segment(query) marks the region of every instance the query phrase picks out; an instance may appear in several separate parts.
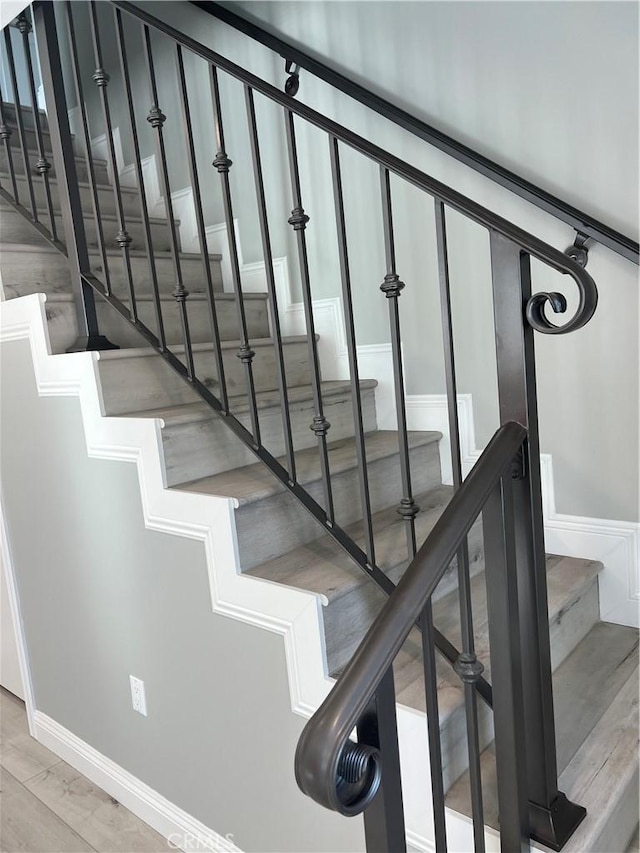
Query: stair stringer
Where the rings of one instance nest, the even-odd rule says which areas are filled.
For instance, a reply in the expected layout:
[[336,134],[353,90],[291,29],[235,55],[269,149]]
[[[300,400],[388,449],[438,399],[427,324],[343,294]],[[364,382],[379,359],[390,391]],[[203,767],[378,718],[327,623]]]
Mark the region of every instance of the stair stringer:
[[[321,595],[243,575],[240,571],[234,513],[237,503],[234,499],[167,489],[165,485],[160,419],[125,417],[106,417],[103,413],[97,351],[52,355],[45,313],[46,294],[35,294],[3,302],[0,317],[0,343],[28,339],[39,396],[76,396],[79,400],[88,455],[93,458],[136,463],[145,526],[150,529],[200,541],[204,544],[213,612],[283,636],[291,708],[292,712],[309,719],[324,699],[334,683],[327,673],[321,606],[327,602]],[[434,851],[430,790],[427,732],[423,713],[398,705],[398,724],[408,840],[414,849]],[[472,826],[464,816],[446,809],[451,850],[466,850],[472,843]],[[499,853],[499,837],[494,831],[487,827],[487,853]],[[31,723],[38,709],[30,708]]]

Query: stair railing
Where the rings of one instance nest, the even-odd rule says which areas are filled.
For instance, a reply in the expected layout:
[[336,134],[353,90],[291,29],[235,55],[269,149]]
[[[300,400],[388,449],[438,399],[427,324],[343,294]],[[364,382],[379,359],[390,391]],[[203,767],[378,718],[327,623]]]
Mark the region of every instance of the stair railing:
[[[526,452],[527,430],[519,423],[509,422],[500,427],[422,546],[330,693],[303,730],[296,753],[296,776],[300,789],[322,806],[347,816],[364,813],[367,850],[401,852],[406,848],[393,664],[418,617],[422,615],[425,691],[429,737],[429,753],[436,853],[448,851],[438,709],[432,699],[437,693],[431,626],[431,597],[478,516],[482,513],[485,548],[487,596],[501,849],[510,852],[529,849],[529,835],[548,844],[536,831],[541,824],[528,803],[527,755],[521,746],[528,736],[523,698],[527,667],[521,643],[522,628],[518,576],[514,569],[517,547],[517,501],[513,487],[521,479],[523,456]],[[484,848],[484,821],[479,766],[471,764],[470,780],[476,850]],[[557,804],[567,822],[556,841],[561,846],[566,831],[576,827],[587,812],[558,794]],[[474,680],[479,670],[476,660],[464,660],[456,669],[467,685]],[[467,723],[472,729],[477,723],[467,716]],[[357,727],[358,742],[350,739]]]
[[[0,132],[10,184],[0,186],[0,194],[54,246],[68,256],[78,315],[79,338],[74,350],[110,347],[98,330],[95,295],[113,307],[189,385],[305,508],[378,587],[391,596],[397,588],[377,562],[356,341],[341,155],[347,149],[377,166],[380,176],[380,206],[385,260],[380,290],[388,302],[401,484],[398,511],[405,523],[408,561],[414,578],[424,555],[415,529],[419,508],[415,500],[406,415],[399,300],[405,284],[399,277],[393,188],[397,180],[433,198],[455,501],[438,529],[445,529],[448,560],[432,563],[421,608],[410,613],[422,631],[432,758],[438,765],[437,694],[434,683],[435,648],[453,665],[465,687],[470,773],[474,783],[475,850],[485,850],[481,802],[477,694],[491,704],[492,694],[474,650],[467,531],[476,514],[449,526],[455,507],[467,506],[472,481],[474,495],[499,481],[501,492],[488,501],[484,514],[488,571],[496,580],[493,608],[507,619],[511,651],[503,663],[494,660],[505,697],[498,700],[500,720],[508,732],[523,727],[511,753],[502,745],[499,770],[503,792],[517,779],[517,797],[529,800],[528,816],[504,792],[505,852],[514,837],[529,835],[558,850],[584,814],[558,792],[540,480],[533,332],[565,334],[585,326],[597,307],[597,289],[589,273],[572,258],[300,102],[140,8],[119,0],[105,4],[40,1],[32,7],[59,200],[64,222],[64,245],[58,235],[51,202],[52,190],[35,93],[29,39],[24,39],[21,60],[31,79],[31,107],[24,106],[16,74],[15,31],[29,34],[31,15],[24,13],[3,33],[24,172],[15,167],[10,124],[3,114]],[[310,220],[305,211],[298,148],[299,131],[309,125],[325,133],[331,173],[359,478],[364,536],[351,536],[335,504],[318,346],[315,333],[312,273],[305,236]],[[462,482],[446,216],[451,209],[485,228],[490,240],[501,432],[470,481]],[[295,233],[305,318],[314,412],[311,427],[317,439],[323,495],[314,497],[299,479],[288,397],[287,367],[280,325],[258,125],[254,105],[256,97],[264,98],[282,112],[290,183],[290,225]],[[220,88],[221,77],[231,77],[243,86],[250,157],[242,166],[253,174],[266,275],[285,452],[276,455],[262,440],[253,348],[244,312],[242,275],[234,227],[234,200]],[[229,380],[230,363],[223,358],[202,201],[214,173],[201,173],[194,148],[193,109],[183,60],[186,56],[206,67],[211,93],[198,92],[198,110],[211,113],[215,132],[213,170],[218,173],[226,224],[243,383],[240,395]],[[192,184],[215,373],[201,363],[199,345],[192,344],[190,306],[172,196],[172,172],[164,133],[168,121],[180,128]],[[168,343],[141,157],[142,132],[153,135],[166,214],[175,287],[172,292],[182,331],[181,345]],[[111,108],[114,87],[125,108],[138,183],[144,249],[132,248],[115,147]],[[431,582],[455,555],[457,562],[463,649],[459,650],[434,627],[430,606]],[[100,196],[87,102],[88,85],[96,86],[115,207],[117,232],[113,247],[106,244]],[[544,312],[565,313],[568,303],[560,293],[532,293],[530,263],[532,257],[576,282],[579,307],[561,327],[553,324]],[[93,218],[83,212],[77,160],[67,116],[70,96],[78,103],[80,135]],[[173,55],[178,104],[164,104],[155,72],[159,43]],[[156,320],[143,322],[138,309],[140,273],[134,273],[133,251],[143,255]],[[149,109],[141,122],[131,76],[131,51],[143,57]],[[90,34],[94,66],[89,72],[81,65],[77,39]],[[38,163],[31,163],[25,127],[31,117],[37,139]],[[345,779],[359,786],[361,759],[344,760]],[[394,697],[389,675],[370,685],[389,704]],[[444,794],[436,773],[432,779],[437,814],[442,815]],[[520,447],[515,479],[505,479],[504,466]],[[313,790],[314,765],[307,767],[299,763],[300,779]],[[72,64],[63,74],[60,43],[67,45]],[[355,707],[340,710],[356,723],[365,707]],[[43,190],[47,209],[44,222],[35,197]],[[375,736],[383,740],[391,730],[384,721]],[[111,37],[100,16],[111,13]],[[494,616],[493,635],[507,628]],[[511,668],[522,663],[522,686]],[[28,207],[18,184],[27,183]]]

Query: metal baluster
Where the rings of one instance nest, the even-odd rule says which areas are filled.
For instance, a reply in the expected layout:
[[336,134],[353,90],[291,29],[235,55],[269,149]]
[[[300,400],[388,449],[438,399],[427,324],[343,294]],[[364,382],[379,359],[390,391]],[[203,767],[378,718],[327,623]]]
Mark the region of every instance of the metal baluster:
[[146,24],[142,28],[146,62],[152,103],[147,120],[156,131],[156,149],[161,172],[165,206],[171,242],[171,251],[176,279],[176,284],[172,295],[176,300],[180,313],[185,351],[188,379],[193,380],[195,376],[195,369],[186,302],[189,294],[184,286],[180,261],[180,251],[173,207],[165,145],[163,134],[163,127],[166,117],[160,108],[151,42],[150,30]]
[[493,490],[483,510],[483,519],[489,636],[492,671],[495,743],[501,850],[505,853],[526,853],[530,850],[527,796],[527,775],[525,711],[523,701],[522,668],[517,580],[513,567],[515,562],[514,512],[510,474],[508,471]]
[[436,853],[447,853],[445,813],[445,798],[442,763],[442,754],[438,700],[438,684],[435,653],[435,634],[433,622],[432,605],[430,599],[422,612],[421,623],[422,648],[429,752],[430,772],[433,804],[435,849]]
[[38,222],[38,215],[28,151],[28,147],[17,80],[13,48],[11,41],[10,28],[8,25],[4,31],[5,44],[7,55],[11,85],[14,95],[14,99],[15,115],[22,156],[27,184],[32,217],[34,221]]
[[318,438],[325,510],[329,527],[334,523],[334,511],[327,443],[327,433],[331,426],[324,414],[321,387],[321,372],[316,337],[305,231],[309,218],[302,205],[301,189],[293,114],[289,110],[285,110],[285,126],[292,191],[293,207],[288,223],[292,226],[296,234],[309,353],[309,357],[312,370],[312,383],[315,415],[310,427]]
[[393,670],[391,666],[378,686],[374,700],[357,725],[358,742],[378,749],[380,753],[382,776],[377,793],[364,813],[366,850],[378,853],[406,853],[406,839],[397,730],[396,703]]
[[250,346],[247,327],[234,222],[229,173],[232,163],[226,151],[218,77],[216,67],[210,64],[210,78],[211,94],[214,112],[217,152],[212,164],[220,175],[230,257],[240,337],[240,346],[237,356],[245,367],[245,376],[247,385],[252,429],[255,445],[259,446],[261,442],[253,369],[253,360],[255,353]]
[[[476,685],[485,668],[475,655],[472,601],[469,564],[468,542],[466,536],[457,554],[458,574],[458,586],[462,647],[462,652],[453,667],[464,685],[470,785],[475,853],[485,853],[484,825]],[[449,275],[445,209],[441,200],[435,199],[435,214],[441,311],[452,469],[454,492],[462,486],[462,469],[457,401],[457,386]]]
[[23,44],[27,68],[27,74],[34,118],[34,122],[38,151],[38,159],[36,163],[36,171],[42,176],[44,187],[47,211],[49,216],[52,238],[57,241],[57,232],[49,178],[50,164],[46,157],[40,115],[38,107],[33,65],[29,40],[29,35],[32,30],[32,25],[23,11],[17,19],[17,27],[23,38]]
[[517,244],[491,230],[490,239],[500,419],[502,424],[513,419],[529,429],[521,469],[513,484],[515,536],[515,563],[518,580],[525,698],[524,705],[531,836],[554,849],[560,849],[585,816],[585,809],[569,801],[557,788],[557,767],[548,612],[546,566],[543,525],[533,329],[525,320],[525,307],[531,296],[530,257]]
[[115,24],[120,65],[124,84],[132,138],[134,156],[145,242],[159,342],[162,351],[166,351],[166,339],[160,294],[153,249],[151,229],[149,218],[146,193],[134,107],[121,11],[114,6]]
[[52,3],[39,3],[34,5],[34,21],[44,92],[49,111],[49,128],[56,171],[72,285],[75,301],[79,337],[69,351],[114,349],[118,348],[99,333],[93,290],[87,279],[91,275],[82,207],[78,184],[74,151],[69,125],[54,9]]
[[135,291],[129,251],[132,240],[126,229],[126,221],[120,185],[108,96],[107,91],[110,77],[103,67],[103,59],[98,27],[97,10],[95,0],[90,0],[89,6],[91,30],[96,68],[92,77],[99,91],[102,110],[105,126],[108,156],[113,184],[119,229],[115,239],[121,250],[128,288],[131,317],[135,323],[138,318]]
[[227,393],[223,359],[211,270],[202,205],[199,179],[197,169],[196,157],[184,65],[181,46],[176,45],[176,58],[178,71],[180,96],[185,137],[188,148],[188,162],[194,199],[197,226],[204,272],[218,377],[221,403],[225,412],[229,411],[228,397]]
[[333,191],[341,275],[343,308],[345,316],[346,333],[353,410],[360,491],[367,556],[370,564],[375,565],[375,548],[364,433],[362,407],[356,345],[356,337],[346,232],[343,191],[338,142],[334,137],[329,137],[333,187]]
[[398,300],[405,283],[399,279],[396,269],[395,242],[389,171],[381,166],[381,188],[384,238],[387,273],[380,288],[388,300],[390,321],[395,396],[397,419],[401,478],[403,494],[397,513],[406,521],[407,546],[410,558],[415,557],[416,549],[415,518],[420,510],[414,500],[412,492],[405,399]]
[[98,247],[103,267],[105,291],[110,296],[112,291],[111,286],[110,272],[107,258],[97,184],[91,151],[91,140],[82,83],[82,75],[79,60],[71,0],[66,1],[67,21],[74,85],[78,106],[80,113],[88,178],[91,191]]
[[8,169],[11,181],[15,202],[20,204],[17,181],[14,167],[10,141],[12,134],[11,128],[7,125],[3,109],[4,97],[0,88],[0,139],[4,140],[5,150],[7,161]]
[[245,97],[255,185],[258,207],[259,219],[269,298],[270,323],[273,337],[278,375],[278,382],[283,423],[288,473],[292,482],[296,480],[296,467],[288,395],[284,357],[271,245],[261,159],[253,93],[250,87],[245,86]]

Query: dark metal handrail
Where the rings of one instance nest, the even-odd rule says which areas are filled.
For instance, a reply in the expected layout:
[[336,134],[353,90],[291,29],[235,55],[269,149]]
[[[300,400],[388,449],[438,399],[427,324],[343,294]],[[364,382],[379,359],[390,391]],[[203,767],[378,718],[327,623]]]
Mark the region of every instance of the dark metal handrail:
[[574,228],[578,233],[594,240],[636,264],[639,264],[639,244],[632,239],[474,150],[344,75],[267,29],[263,23],[258,24],[245,10],[241,16],[213,0],[189,0],[193,5],[278,53],[290,61],[426,142]]
[[212,50],[125,0],[111,0],[113,5],[126,11],[163,33],[178,43],[284,107],[380,165],[481,225],[510,239],[523,250],[560,272],[571,276],[579,288],[579,306],[571,320],[561,326],[555,326],[548,321],[543,310],[548,302],[557,314],[566,311],[566,301],[560,293],[542,293],[533,295],[527,307],[527,319],[537,331],[549,334],[558,334],[574,331],[585,325],[591,318],[597,306],[597,289],[594,281],[582,266],[562,252],[493,212],[307,106],[294,100],[284,93]]
[[379,768],[372,774],[369,785],[355,802],[342,802],[335,786],[340,762],[351,732],[358,723],[418,618],[487,500],[492,490],[521,447],[527,435],[526,429],[518,423],[510,422],[499,429],[429,535],[328,696],[307,724],[298,743],[295,762],[296,778],[301,790],[321,805],[345,815],[357,815],[369,804],[379,782]]

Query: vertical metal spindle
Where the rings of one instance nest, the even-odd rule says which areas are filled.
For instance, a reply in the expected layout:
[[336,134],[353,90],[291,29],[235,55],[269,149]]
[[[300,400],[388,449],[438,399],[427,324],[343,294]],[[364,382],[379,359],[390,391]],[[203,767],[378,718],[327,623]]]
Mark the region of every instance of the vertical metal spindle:
[[91,273],[87,246],[83,213],[77,177],[75,157],[69,123],[54,9],[52,3],[38,3],[33,6],[34,22],[45,97],[49,110],[49,128],[54,159],[73,291],[75,302],[79,337],[69,351],[113,349],[118,348],[99,333],[93,289],[86,279]]
[[501,852],[506,853],[528,853],[530,847],[527,797],[526,740],[523,697],[518,594],[516,574],[513,570],[515,555],[514,516],[510,472],[507,472],[493,490],[483,510],[483,516],[489,636],[492,671],[494,723]]
[[14,167],[10,141],[12,134],[12,130],[8,125],[5,118],[3,105],[4,97],[0,87],[0,137],[4,142],[8,169],[13,191],[14,199],[16,203],[20,203],[19,198],[18,186]]
[[296,476],[295,459],[282,340],[269,228],[261,159],[253,93],[249,86],[245,86],[245,98],[257,202],[269,300],[270,321],[274,344],[278,376],[278,382],[288,471],[291,482],[295,482]]
[[399,279],[396,268],[395,241],[389,171],[385,167],[381,167],[381,188],[384,241],[387,272],[380,288],[388,300],[389,309],[395,396],[397,419],[401,479],[403,494],[397,513],[406,521],[407,545],[410,559],[414,556],[417,550],[415,528],[415,518],[420,510],[419,506],[415,503],[412,492],[410,464],[401,345],[401,335],[398,300],[405,283]]
[[231,264],[240,338],[240,346],[237,356],[245,367],[245,371],[253,436],[256,446],[261,445],[260,429],[253,371],[253,360],[255,353],[249,343],[236,237],[235,231],[229,174],[232,163],[226,151],[218,77],[216,67],[210,64],[210,84],[214,115],[217,150],[216,155],[212,163],[220,175]]
[[434,819],[435,853],[447,853],[445,810],[445,800],[438,700],[438,684],[435,653],[435,635],[431,599],[422,611],[421,626],[423,664],[430,770]]
[[34,221],[38,222],[38,214],[29,158],[28,146],[18,86],[14,55],[9,26],[4,29],[5,44],[7,55],[11,85],[14,95],[15,116],[22,155],[32,217]]
[[302,205],[301,189],[296,140],[293,115],[290,110],[285,110],[285,126],[292,191],[293,207],[288,223],[293,227],[297,238],[298,255],[310,361],[312,369],[312,384],[315,414],[310,427],[318,439],[326,521],[330,527],[334,522],[334,510],[327,442],[327,433],[331,426],[324,414],[322,397],[320,364],[316,338],[305,231],[309,218]]
[[406,838],[397,729],[396,704],[393,670],[390,666],[376,692],[374,700],[362,716],[357,728],[359,742],[380,749],[382,776],[379,788],[373,800],[364,813],[366,850],[378,853],[406,853]]
[[92,77],[99,91],[102,110],[105,126],[108,156],[113,184],[119,228],[115,239],[121,250],[128,288],[131,317],[133,321],[137,321],[137,308],[135,291],[129,251],[132,240],[126,229],[126,221],[120,185],[108,96],[108,85],[110,77],[103,67],[103,59],[99,33],[97,10],[95,0],[90,0],[89,7],[91,31],[96,68]]
[[88,179],[91,192],[98,247],[103,267],[105,291],[108,295],[112,295],[110,273],[106,251],[99,198],[91,148],[91,140],[84,96],[79,58],[71,0],[65,3],[67,15],[67,25],[72,63],[72,72],[77,103],[80,111]]
[[32,30],[32,25],[23,11],[17,18],[17,27],[23,38],[23,45],[27,69],[27,75],[33,112],[34,126],[38,151],[38,159],[36,163],[36,170],[43,178],[46,206],[49,217],[52,238],[57,241],[57,231],[49,177],[49,172],[52,164],[47,160],[44,144],[41,120],[38,106],[29,36]]
[[166,350],[166,339],[160,294],[154,255],[144,179],[131,85],[121,10],[114,7],[115,24],[120,64],[125,90],[134,154],[134,162],[136,170],[145,244],[148,262],[152,293],[158,333],[158,339],[162,350]]
[[223,359],[211,269],[207,243],[196,157],[184,64],[181,45],[176,45],[176,59],[178,72],[180,97],[184,130],[188,151],[188,162],[194,199],[197,227],[204,273],[218,378],[220,401],[225,412],[229,411],[228,397],[227,393]]
[[[457,554],[458,574],[458,589],[462,645],[462,652],[454,667],[464,686],[470,785],[475,853],[485,853],[485,844],[477,701],[475,685],[484,670],[482,663],[476,659],[474,639],[472,601],[469,564],[468,542],[466,536]],[[462,484],[462,469],[457,401],[457,387],[448,259],[446,224],[444,203],[435,198],[435,217],[443,340],[453,485],[456,492]]]
[[175,287],[172,294],[176,300],[180,312],[188,375],[190,379],[194,378],[194,361],[189,328],[186,300],[189,294],[184,286],[180,261],[180,250],[171,194],[168,166],[164,141],[163,128],[166,117],[160,108],[151,41],[151,34],[147,25],[142,25],[143,38],[152,105],[147,118],[148,123],[156,130],[156,149],[161,171],[164,200],[170,236],[170,243],[176,281]]
[[345,316],[346,335],[356,444],[361,502],[365,534],[367,558],[371,565],[375,565],[375,548],[371,505],[368,478],[362,407],[356,345],[356,337],[348,252],[341,169],[339,155],[338,140],[334,137],[329,137],[333,187],[333,191],[341,275],[343,309]]
[[515,532],[515,570],[518,581],[525,700],[524,705],[531,836],[554,849],[560,849],[585,816],[585,810],[558,791],[556,742],[553,698],[542,499],[535,371],[534,332],[525,320],[525,307],[531,295],[530,257],[513,241],[491,230],[490,241],[500,420],[502,424],[514,420],[528,428],[520,473],[512,484]]

